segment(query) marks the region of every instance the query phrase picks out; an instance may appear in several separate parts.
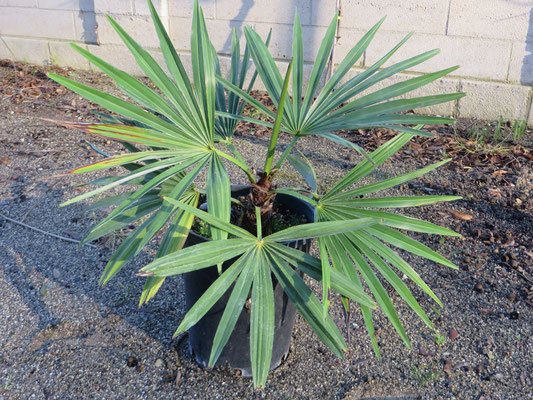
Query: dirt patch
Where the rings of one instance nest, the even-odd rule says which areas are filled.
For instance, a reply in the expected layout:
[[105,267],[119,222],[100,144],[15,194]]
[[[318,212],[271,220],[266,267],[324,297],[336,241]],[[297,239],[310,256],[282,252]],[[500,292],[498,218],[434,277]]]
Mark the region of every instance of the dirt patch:
[[[389,191],[393,194],[450,194],[463,196],[459,202],[419,208],[408,213],[461,232],[463,238],[443,238],[416,234],[416,238],[448,257],[461,268],[455,271],[407,256],[407,258],[445,304],[442,310],[408,283],[439,330],[438,336],[426,328],[397,297],[392,296],[410,337],[413,349],[405,348],[382,313],[376,313],[375,320],[383,361],[376,361],[360,313],[356,313],[346,328],[340,300],[333,301],[331,313],[345,334],[349,328],[352,339],[344,362],[339,360],[317,339],[300,317],[296,322],[289,359],[271,375],[264,390],[253,390],[251,379],[243,379],[227,368],[212,370],[199,368],[189,354],[186,336],[170,339],[185,311],[180,277],[168,279],[159,294],[146,306],[136,307],[144,281],[134,274],[154,256],[157,243],[149,246],[107,286],[98,287],[98,279],[103,267],[121,238],[118,234],[90,247],[79,248],[74,244],[33,230],[0,217],[0,284],[3,290],[0,305],[0,398],[107,398],[186,399],[199,398],[344,399],[374,398],[458,399],[524,399],[530,396],[533,383],[532,343],[533,244],[531,133],[527,133],[519,142],[507,141],[508,152],[470,152],[457,145],[456,134],[468,139],[471,121],[461,121],[456,132],[451,127],[435,128],[437,139],[419,138],[379,169],[370,179],[389,177],[450,157],[452,161],[432,174]],[[115,143],[43,122],[40,118],[67,120],[96,120],[92,113],[97,107],[45,79],[42,69],[22,64],[0,63],[2,102],[0,106],[0,213],[24,224],[76,241],[102,215],[83,212],[83,204],[61,208],[59,204],[84,189],[73,185],[95,177],[63,176],[67,171],[102,157],[90,145],[114,154],[122,149]],[[301,141],[300,150],[319,167],[317,173],[325,186],[355,164],[359,157],[322,139],[310,138]],[[242,125],[237,145],[248,162],[260,161],[268,143],[266,137]],[[391,135],[386,131],[363,131],[344,134],[369,150]],[[121,95],[101,75],[62,70],[63,74]],[[279,172],[280,181],[292,185],[298,181],[296,172],[288,167]],[[233,183],[245,183],[245,177],[230,167]],[[23,81],[42,92],[24,90]]]

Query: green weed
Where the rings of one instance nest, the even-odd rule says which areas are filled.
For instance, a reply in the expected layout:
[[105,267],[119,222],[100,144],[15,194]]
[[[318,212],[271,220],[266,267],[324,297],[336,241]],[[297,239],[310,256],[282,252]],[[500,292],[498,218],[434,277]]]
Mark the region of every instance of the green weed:
[[434,371],[431,367],[424,370],[415,366],[414,365],[411,369],[413,379],[417,381],[420,387],[425,387],[431,382],[437,379],[440,375],[440,371]]
[[523,120],[513,120],[515,121],[505,120],[501,116],[497,121],[487,123],[477,124],[469,128],[465,134],[461,135],[455,132],[455,138],[458,144],[466,151],[470,153],[491,154],[506,152],[512,150],[512,145],[519,141],[525,134],[527,127],[527,121]]
[[442,335],[437,331],[436,332],[434,339],[436,344],[440,346],[442,346],[446,341],[446,336]]

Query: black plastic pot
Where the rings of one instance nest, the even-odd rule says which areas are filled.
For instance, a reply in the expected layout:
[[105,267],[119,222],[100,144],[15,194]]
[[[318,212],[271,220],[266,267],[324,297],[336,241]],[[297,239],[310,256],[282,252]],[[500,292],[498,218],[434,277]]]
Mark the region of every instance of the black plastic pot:
[[[296,315],[296,309],[274,277],[272,276],[274,290],[275,312],[275,332],[272,359],[270,369],[276,369],[288,355],[291,337]],[[252,376],[250,357],[250,309],[244,307],[234,329],[215,366],[229,365],[233,369],[240,370],[243,376]],[[199,365],[207,366],[215,333],[232,290],[233,285],[217,302],[211,309],[196,325],[189,329],[189,349]],[[187,309],[191,308],[201,296],[219,276],[216,266],[184,274],[186,302]],[[314,210],[308,203],[288,195],[278,194],[276,200],[279,209],[298,215],[305,216],[310,223],[314,221]],[[307,252],[310,248],[311,240],[300,240],[287,243],[288,246]],[[191,232],[184,246],[189,246],[209,240]],[[236,197],[247,194],[251,189],[247,186],[232,186],[232,196]],[[229,267],[235,260],[231,260],[223,264],[224,269]]]

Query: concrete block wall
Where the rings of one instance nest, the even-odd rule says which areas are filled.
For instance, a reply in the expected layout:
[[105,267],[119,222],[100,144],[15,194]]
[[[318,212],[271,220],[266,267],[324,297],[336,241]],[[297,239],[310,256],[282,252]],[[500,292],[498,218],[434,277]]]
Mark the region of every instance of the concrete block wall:
[[[455,65],[462,66],[457,71],[425,88],[417,91],[416,95],[463,90],[469,95],[453,104],[439,105],[420,111],[462,117],[525,119],[533,126],[532,93],[533,73],[533,0],[410,0],[404,3],[393,0],[341,0],[341,20],[335,62],[340,62],[357,40],[383,16],[387,18],[368,49],[352,71],[352,75],[376,62],[409,32],[414,31],[414,36],[388,61],[387,66],[433,48],[441,48],[439,55],[389,80],[390,83]],[[68,43],[75,42],[127,72],[141,75],[141,71],[106,19],[105,14],[109,14],[158,59],[162,60],[156,36],[145,0],[0,0],[0,57],[38,64],[54,64],[84,69],[94,69],[86,60],[71,49]],[[327,26],[335,13],[336,0],[200,0],[213,43],[226,65],[231,46],[231,32],[234,27],[241,35],[244,25],[250,25],[264,37],[273,29],[270,48],[275,58],[282,63],[290,57],[292,46],[292,21],[297,7],[303,27],[305,59],[311,65]],[[189,64],[191,21],[194,0],[153,0],[175,46]]]

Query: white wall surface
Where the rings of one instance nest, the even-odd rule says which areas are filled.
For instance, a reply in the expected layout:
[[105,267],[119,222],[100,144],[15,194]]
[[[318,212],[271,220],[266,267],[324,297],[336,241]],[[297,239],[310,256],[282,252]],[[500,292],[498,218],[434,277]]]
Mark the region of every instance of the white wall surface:
[[[392,82],[455,65],[462,67],[419,93],[433,94],[439,92],[466,91],[469,95],[455,103],[436,106],[422,111],[460,117],[526,119],[533,125],[531,102],[533,78],[533,0],[409,0],[401,2],[396,0],[341,0],[340,38],[337,46],[335,61],[339,62],[362,35],[384,15],[388,17],[364,56],[356,66],[354,73],[370,66],[389,50],[409,32],[414,31],[414,35],[388,63],[392,63],[434,48],[441,48],[438,56],[396,77]],[[109,13],[141,44],[161,59],[157,49],[158,43],[145,0],[0,0],[0,57],[43,65],[50,64],[86,69],[94,68],[70,48],[68,42],[76,42],[116,66],[134,74],[142,73],[104,16]],[[240,34],[243,26],[250,25],[265,37],[271,27],[273,32],[270,48],[274,56],[282,62],[290,56],[294,9],[298,9],[303,28],[306,61],[312,62],[326,28],[335,12],[335,0],[200,0],[212,40],[219,54],[228,55],[231,44],[231,29],[236,28]],[[193,0],[155,0],[154,4],[159,11],[177,49],[189,61],[191,23]]]

